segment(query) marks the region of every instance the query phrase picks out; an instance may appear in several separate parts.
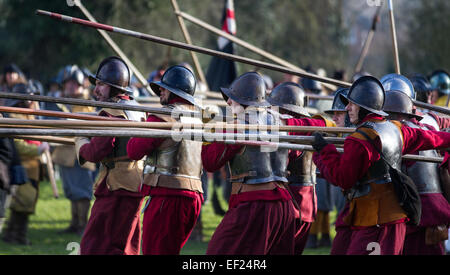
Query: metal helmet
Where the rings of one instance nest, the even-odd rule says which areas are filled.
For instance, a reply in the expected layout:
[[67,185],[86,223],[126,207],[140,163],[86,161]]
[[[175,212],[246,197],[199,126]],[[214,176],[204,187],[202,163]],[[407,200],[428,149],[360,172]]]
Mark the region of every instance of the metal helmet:
[[197,106],[201,107],[199,103],[195,100],[194,96],[196,88],[196,80],[195,76],[192,71],[183,66],[176,65],[167,69],[164,73],[160,81],[153,82],[149,83],[153,91],[159,96],[161,92],[159,88],[163,88]]
[[446,95],[450,94],[450,77],[448,73],[446,71],[442,70],[438,70],[434,72],[430,78],[430,81],[432,88],[437,90],[441,93]]
[[408,95],[411,99],[415,100],[416,98],[416,94],[413,85],[409,79],[402,75],[401,75],[393,73],[383,76],[380,80],[381,84],[382,82],[383,87],[386,92],[389,91],[394,90],[403,92]]
[[64,68],[62,83],[64,83],[71,80],[75,81],[78,85],[83,85],[84,79],[85,77],[83,71],[76,65],[69,65]]
[[311,117],[310,116],[305,108],[305,93],[302,87],[298,84],[291,82],[284,82],[275,87],[266,99],[271,105],[276,106],[303,116]]
[[401,91],[396,91],[394,90],[386,92],[385,97],[385,103],[382,110],[388,113],[403,114],[420,120],[424,117],[418,115],[414,113],[413,108],[413,103],[411,98]]
[[374,77],[370,76],[363,76],[353,83],[349,90],[348,94],[346,95],[341,94],[339,95],[343,103],[347,105],[349,101],[373,113],[383,116],[389,115],[382,110],[385,100],[385,92],[383,87],[379,80]]
[[118,57],[113,56],[105,59],[101,62],[98,68],[95,76],[91,74],[89,75],[89,79],[92,84],[95,85],[97,80],[98,80],[110,86],[115,88],[128,94],[132,94],[131,88],[129,88],[131,76],[131,73],[127,65],[123,60]]
[[22,76],[24,76],[24,74],[20,68],[14,63],[13,63],[6,65],[3,70],[3,74],[6,75],[8,73],[13,73],[13,72],[18,74]]
[[[11,91],[12,93],[25,94],[32,94],[36,91],[28,85],[23,83],[18,83],[13,86]],[[5,106],[11,107],[16,106],[19,102],[23,102],[25,100],[19,99],[11,99],[9,98],[5,100]]]
[[427,102],[428,93],[432,91],[433,89],[427,78],[421,75],[416,75],[410,78],[416,92],[416,99],[419,101],[423,102]]
[[308,78],[302,78],[301,80],[301,84],[304,88],[305,90],[309,90],[316,94],[319,94],[322,90],[322,84],[319,82],[315,80]]
[[265,100],[266,90],[266,85],[263,78],[259,73],[255,72],[247,72],[235,79],[230,86],[230,88],[221,88],[222,95],[226,102],[230,98],[238,103],[242,105],[251,106],[255,106],[266,107],[271,105]]
[[371,74],[365,71],[358,71],[360,72],[356,72],[352,77],[352,82],[354,82],[358,79],[364,76],[371,76]]
[[328,114],[332,114],[336,111],[343,112],[341,111],[346,111],[346,104],[343,103],[340,95],[347,95],[349,91],[349,88],[340,88],[334,92],[334,97],[331,109],[329,110],[325,110],[324,112]]

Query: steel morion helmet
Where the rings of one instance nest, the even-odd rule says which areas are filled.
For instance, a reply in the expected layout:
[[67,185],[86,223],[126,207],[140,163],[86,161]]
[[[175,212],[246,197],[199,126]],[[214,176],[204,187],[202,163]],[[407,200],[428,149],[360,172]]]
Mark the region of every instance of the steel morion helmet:
[[347,105],[349,101],[373,113],[383,116],[387,116],[389,115],[382,110],[385,100],[385,92],[383,87],[381,83],[375,77],[369,76],[363,76],[357,80],[353,83],[349,90],[348,95],[341,94],[340,97],[343,103]]
[[428,93],[432,92],[433,88],[429,82],[424,76],[420,75],[416,75],[410,78],[416,92],[416,98],[418,101],[427,102]]
[[416,94],[413,85],[409,79],[402,75],[401,75],[393,73],[384,76],[379,80],[382,84],[385,91],[390,91],[394,90],[403,92],[408,95],[411,99],[415,100],[416,98]]
[[221,88],[222,95],[226,102],[230,98],[240,104],[248,106],[253,106],[266,107],[271,105],[265,100],[266,90],[266,86],[263,77],[259,73],[255,72],[247,72],[242,75],[232,82],[230,88]]
[[195,76],[192,71],[183,66],[176,65],[167,69],[164,73],[160,81],[153,82],[149,83],[153,91],[159,96],[161,92],[159,88],[163,88],[197,106],[201,107],[199,103],[197,103],[194,97],[195,92],[196,88],[196,80]]
[[266,99],[270,104],[301,115],[309,117],[310,116],[304,107],[305,107],[305,93],[302,87],[298,84],[291,82],[285,82],[275,87]]
[[438,70],[434,72],[430,78],[430,82],[432,87],[437,90],[441,93],[446,95],[450,94],[450,77],[448,73],[446,71],[442,70]]
[[382,110],[388,113],[401,114],[416,118],[417,120],[421,120],[423,117],[415,114],[413,111],[413,103],[410,97],[404,93],[400,91],[392,91],[386,92],[385,97],[385,103]]
[[340,88],[334,92],[334,97],[331,109],[329,110],[325,110],[324,112],[328,114],[334,114],[332,113],[336,111],[343,112],[341,111],[346,111],[346,104],[343,103],[340,95],[347,95],[349,91],[349,88]]
[[82,70],[76,65],[69,65],[64,68],[62,83],[64,83],[71,80],[75,81],[78,85],[83,85],[84,79],[84,74]]
[[89,79],[92,84],[95,85],[97,80],[98,80],[104,83],[121,91],[131,95],[132,93],[131,89],[129,88],[131,76],[131,73],[128,67],[124,61],[118,57],[113,56],[105,59],[101,62],[99,66],[95,76],[89,74]]

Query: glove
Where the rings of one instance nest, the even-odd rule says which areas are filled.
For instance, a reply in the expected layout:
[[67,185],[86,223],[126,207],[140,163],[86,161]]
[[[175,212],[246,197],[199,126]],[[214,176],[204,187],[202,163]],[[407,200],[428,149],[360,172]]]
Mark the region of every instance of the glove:
[[312,144],[312,147],[318,152],[320,152],[325,146],[329,144],[324,138],[322,134],[318,132],[315,132],[314,135],[314,140]]
[[39,155],[45,152],[45,151],[50,149],[50,147],[48,143],[46,142],[42,142],[38,147],[38,153]]

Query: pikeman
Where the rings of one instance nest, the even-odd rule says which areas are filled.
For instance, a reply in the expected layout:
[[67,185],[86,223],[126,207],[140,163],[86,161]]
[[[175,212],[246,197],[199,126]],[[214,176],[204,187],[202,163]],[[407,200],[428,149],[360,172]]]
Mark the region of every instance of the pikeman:
[[[421,198],[422,206],[422,214],[419,226],[407,225],[406,234],[403,252],[404,255],[444,255],[445,253],[442,241],[446,239],[439,236],[446,236],[450,222],[450,205],[442,194],[441,181],[439,174],[438,163],[424,162],[402,161],[402,170],[408,174],[416,185]],[[403,91],[386,91],[386,101],[383,110],[389,114],[389,119],[400,121],[409,127],[427,130],[435,130],[431,126],[419,123],[422,117],[414,113],[412,100]],[[439,153],[435,150],[428,150],[413,153],[424,156],[439,157]]]
[[[143,221],[142,250],[143,254],[179,254],[190,235],[200,214],[201,205],[203,201],[201,175],[202,168],[201,155],[202,143],[198,141],[155,138],[131,138],[127,146],[128,156],[132,159],[138,160],[147,155],[146,163],[153,168],[145,171],[143,184],[146,194],[150,195],[151,199],[145,208]],[[151,88],[160,98],[160,102],[163,106],[173,109],[174,114],[178,111],[193,111],[200,107],[193,96],[195,92],[196,82],[194,74],[185,67],[177,65],[167,68],[160,81],[150,83]],[[182,116],[176,119],[174,115],[149,115],[146,122],[183,122],[202,123],[200,118]]]
[[[58,233],[75,233],[82,236],[88,220],[89,210],[93,192],[94,172],[97,169],[94,163],[88,162],[81,164],[78,163],[74,145],[61,145],[54,148],[52,155],[53,162],[58,165],[59,170],[62,181],[63,189],[65,196],[71,201],[71,221],[68,227]],[[79,69],[77,65],[70,65],[65,68],[63,76],[63,96],[69,98],[82,98],[86,99],[83,86],[84,77],[83,72]],[[93,112],[95,108],[88,106],[67,105],[58,103],[56,105],[61,111],[69,113],[76,112]]]
[[441,69],[439,70],[434,71],[430,77],[430,82],[434,90],[438,91],[438,98],[435,103],[436,105],[441,106],[450,107],[450,75],[444,70]]
[[[276,150],[260,147],[216,143],[205,143],[202,149],[203,166],[209,172],[213,172],[219,169],[228,162],[230,170],[230,179],[232,187],[228,210],[209,242],[206,254],[210,255],[223,254],[294,254],[294,236],[296,231],[295,220],[296,212],[290,195],[284,184],[288,182],[286,173],[288,158],[288,149],[274,149]],[[222,94],[233,114],[237,116],[237,124],[245,124],[280,125],[280,119],[266,110],[271,105],[265,101],[266,89],[263,77],[255,72],[249,72],[240,76],[231,84],[230,88],[221,88]],[[263,225],[264,230],[260,230]]]
[[[432,104],[432,93],[434,89],[429,82],[425,77],[418,75],[411,78],[412,83],[417,96],[417,101],[423,102],[425,103]],[[432,111],[415,109],[415,113],[422,116],[420,123],[429,125],[433,126],[435,130],[440,130],[450,128],[450,118],[446,117],[439,116],[439,115]],[[397,89],[403,92],[405,90]],[[414,105],[413,109],[416,107]]]
[[[31,243],[28,238],[28,230],[29,216],[35,212],[38,198],[39,182],[42,177],[40,167],[40,156],[44,151],[49,149],[49,143],[29,140],[14,139],[14,145],[20,161],[13,168],[12,183],[16,184],[11,192],[12,196],[10,207],[10,213],[9,221],[2,238],[6,242],[24,245],[30,245]],[[11,107],[33,108],[33,102],[25,100],[12,99],[6,99],[5,105]],[[25,94],[30,94],[34,92],[29,85],[21,83],[13,86],[11,91],[14,93]],[[7,117],[21,119],[33,120],[36,118],[32,115],[16,114],[9,114]]]
[[[145,196],[141,193],[141,189],[143,165],[142,161],[131,161],[127,156],[126,146],[129,138],[105,137],[94,137],[90,139],[82,137],[75,139],[78,158],[80,165],[87,161],[100,164],[100,171],[94,186],[96,199],[91,210],[91,214],[81,241],[81,254],[122,254],[135,255],[140,253],[140,209]],[[131,73],[125,62],[117,57],[108,57],[101,62],[95,76],[89,75],[90,83],[95,84],[94,95],[97,101],[118,103],[126,105],[137,105],[136,101],[130,96],[131,92],[129,88]],[[139,121],[145,118],[145,113],[116,109],[101,109],[97,115]]]
[[[296,217],[295,254],[302,254],[307,240],[311,225],[315,221],[317,214],[317,198],[315,190],[316,178],[316,167],[312,161],[312,156],[313,152],[290,150],[289,155],[288,174],[287,178],[295,199],[300,208],[300,215]],[[279,108],[279,114],[282,125],[329,127],[336,125],[332,122],[319,115],[315,115],[312,119],[305,108],[305,92],[301,86],[292,82],[286,82],[277,86],[266,99],[270,104]],[[292,135],[311,135],[311,133],[289,133]]]
[[[336,234],[332,243],[330,255],[336,255],[345,254],[346,249],[350,239],[352,232],[350,228],[343,220],[343,218],[348,210],[349,205],[346,201],[341,188],[337,186],[331,185],[337,188],[332,189],[333,195],[333,199],[338,210],[338,215],[336,220],[335,225]],[[351,123],[346,109],[346,105],[341,101],[341,95],[348,95],[349,89],[347,88],[342,88],[335,91],[332,107],[330,110],[326,110],[325,113],[331,115],[333,120],[336,124],[337,127],[355,127]],[[343,134],[343,136],[348,136],[348,134]],[[343,201],[341,204],[341,200]]]
[[[347,96],[342,97],[352,123],[357,125],[357,131],[346,138],[344,145],[344,153],[339,153],[334,145],[328,144],[320,133],[316,133],[313,146],[318,152],[313,155],[313,160],[321,172],[322,176],[330,182],[346,190],[349,201],[349,208],[343,219],[351,228],[352,234],[345,254],[368,254],[372,252],[375,244],[376,251],[382,254],[401,254],[405,237],[407,216],[399,203],[390,177],[389,168],[385,161],[389,161],[393,167],[400,170],[402,154],[438,148],[447,148],[450,144],[450,133],[434,131],[428,131],[403,125],[397,121],[389,121],[384,118],[388,115],[382,110],[385,100],[385,92],[381,83],[374,77],[366,76],[360,78],[352,84]],[[383,154],[383,159],[379,152]]]

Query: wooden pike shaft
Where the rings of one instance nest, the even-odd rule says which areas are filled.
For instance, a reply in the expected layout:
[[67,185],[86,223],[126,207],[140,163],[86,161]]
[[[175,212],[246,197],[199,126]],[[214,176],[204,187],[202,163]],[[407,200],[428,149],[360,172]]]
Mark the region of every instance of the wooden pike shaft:
[[118,121],[122,119],[120,119],[105,117],[89,115],[81,114],[68,113],[56,111],[40,110],[36,110],[28,108],[10,107],[0,106],[0,112],[11,113],[16,113],[30,115],[46,116],[51,117],[67,118],[71,119],[90,120],[116,121]]
[[376,30],[376,26],[379,19],[379,15],[384,2],[378,6],[372,22],[372,25],[367,37],[355,68],[355,73],[361,71],[363,63],[366,57]]
[[[13,93],[0,92],[0,98],[9,98],[25,100],[47,102],[67,104],[73,105],[86,106],[115,109],[137,111],[142,112],[146,112],[155,114],[170,115],[174,112],[172,109],[165,108],[145,107],[147,106],[121,104],[110,102],[102,102],[98,101],[81,99],[56,97],[37,95],[28,95]],[[178,111],[179,114],[192,116],[193,115],[202,115],[198,112],[190,111]]]
[[[311,79],[316,80],[320,82],[332,84],[341,87],[349,88],[352,84],[348,82],[341,81],[330,78],[318,76],[318,75],[291,69],[286,67],[256,60],[236,55],[230,54],[180,42],[134,31],[108,25],[99,23],[96,23],[73,17],[47,11],[40,10],[36,10],[36,14],[50,17],[62,21],[73,23],[92,28],[98,29],[102,29],[106,31],[118,33],[124,35],[129,36],[148,41],[174,47],[188,50],[232,60],[243,63],[267,69]],[[417,101],[412,102],[417,106],[422,105],[421,108],[426,108],[432,110],[436,110],[434,105],[428,104],[423,104]],[[437,111],[446,114],[450,114],[450,109],[446,108],[442,111]]]
[[2,118],[0,121],[0,125],[33,126],[58,127],[92,127],[100,129],[104,127],[136,128],[159,129],[164,129],[168,130],[173,129],[182,129],[187,130],[191,129],[216,130],[267,130],[283,132],[316,132],[314,131],[329,133],[352,133],[356,130],[354,128],[340,127],[325,127],[303,126],[266,125],[246,124],[207,123],[203,124],[198,124],[171,122],[145,122],[123,121],[78,121],[56,120],[29,120],[6,118]]
[[[306,150],[311,151],[315,150],[310,146],[306,146],[313,142],[314,137],[287,136],[278,136],[276,140],[281,142],[265,141],[264,139],[270,140],[270,135],[250,135],[228,134],[219,134],[195,132],[181,132],[181,134],[174,131],[159,130],[147,131],[143,131],[129,130],[125,131],[107,130],[88,130],[66,129],[10,129],[0,128],[0,136],[16,136],[20,135],[24,137],[38,135],[42,134],[56,136],[85,136],[89,137],[98,136],[138,137],[165,138],[174,138],[194,140],[206,142],[220,142],[230,144],[239,144],[251,146],[264,146],[295,150]],[[444,158],[432,158],[413,155],[403,155],[404,160],[424,161],[428,162],[441,163]],[[343,144],[344,138],[334,138],[324,137],[329,142],[335,144]],[[343,152],[342,148],[337,148],[338,152]],[[246,136],[249,140],[244,139]]]
[[102,29],[106,31],[118,33],[124,35],[165,45],[180,48],[205,54],[220,57],[255,66],[285,73],[313,79],[318,81],[335,85],[342,87],[350,87],[352,83],[345,82],[330,78],[323,77],[313,74],[290,69],[285,67],[248,58],[222,52],[205,48],[176,41],[130,30],[121,28],[99,23],[96,23],[73,17],[47,11],[37,10],[35,14],[40,15],[48,16],[55,19],[71,23],[73,23],[97,29]]
[[[224,141],[224,140],[253,141],[288,142],[298,144],[311,144],[315,138],[311,136],[292,136],[286,135],[264,134],[207,133],[200,130],[185,131],[157,130],[155,129],[139,130],[132,129],[128,130],[110,130],[112,129],[105,130],[97,129],[93,130],[75,129],[33,129],[11,128],[0,128],[0,136],[19,135],[39,135],[62,136],[103,137],[107,137],[111,136],[120,137],[162,138],[185,139],[207,142]],[[329,143],[338,144],[343,144],[344,138],[326,137],[325,138]]]
[[[179,9],[179,8],[178,4],[176,0],[171,0],[172,6],[176,15],[179,25],[184,37],[187,44],[192,44],[192,41],[189,33],[182,17],[178,15]],[[198,58],[195,52],[191,51],[190,50],[190,54],[195,68],[200,80],[206,85],[207,85],[207,81],[199,62]]]
[[18,135],[14,136],[8,136],[11,138],[22,139],[39,141],[43,141],[52,143],[56,143],[66,145],[75,145],[75,143],[73,139],[71,138],[55,137],[51,136],[27,136]]
[[[138,80],[144,87],[148,93],[152,96],[156,96],[156,95],[150,87],[149,84],[145,78],[123,52],[120,48],[111,38],[104,30],[98,30],[98,31],[112,49],[123,59],[130,69],[136,76]],[[75,0],[75,4],[82,12],[91,22],[97,22],[95,18],[92,15],[84,6],[81,2],[81,0]]]
[[388,0],[389,10],[390,19],[391,25],[391,32],[393,44],[393,48],[395,63],[396,72],[397,74],[401,74],[400,70],[400,66],[398,48],[397,39],[395,23],[393,5],[393,0]]
[[[213,26],[185,12],[179,11],[175,13],[181,17],[209,31],[215,34],[223,37],[251,51],[276,63],[289,68],[305,73],[306,71],[301,68],[278,57],[251,44],[244,41]],[[328,84],[329,83],[324,83],[324,85],[331,90],[336,90],[336,86]]]

